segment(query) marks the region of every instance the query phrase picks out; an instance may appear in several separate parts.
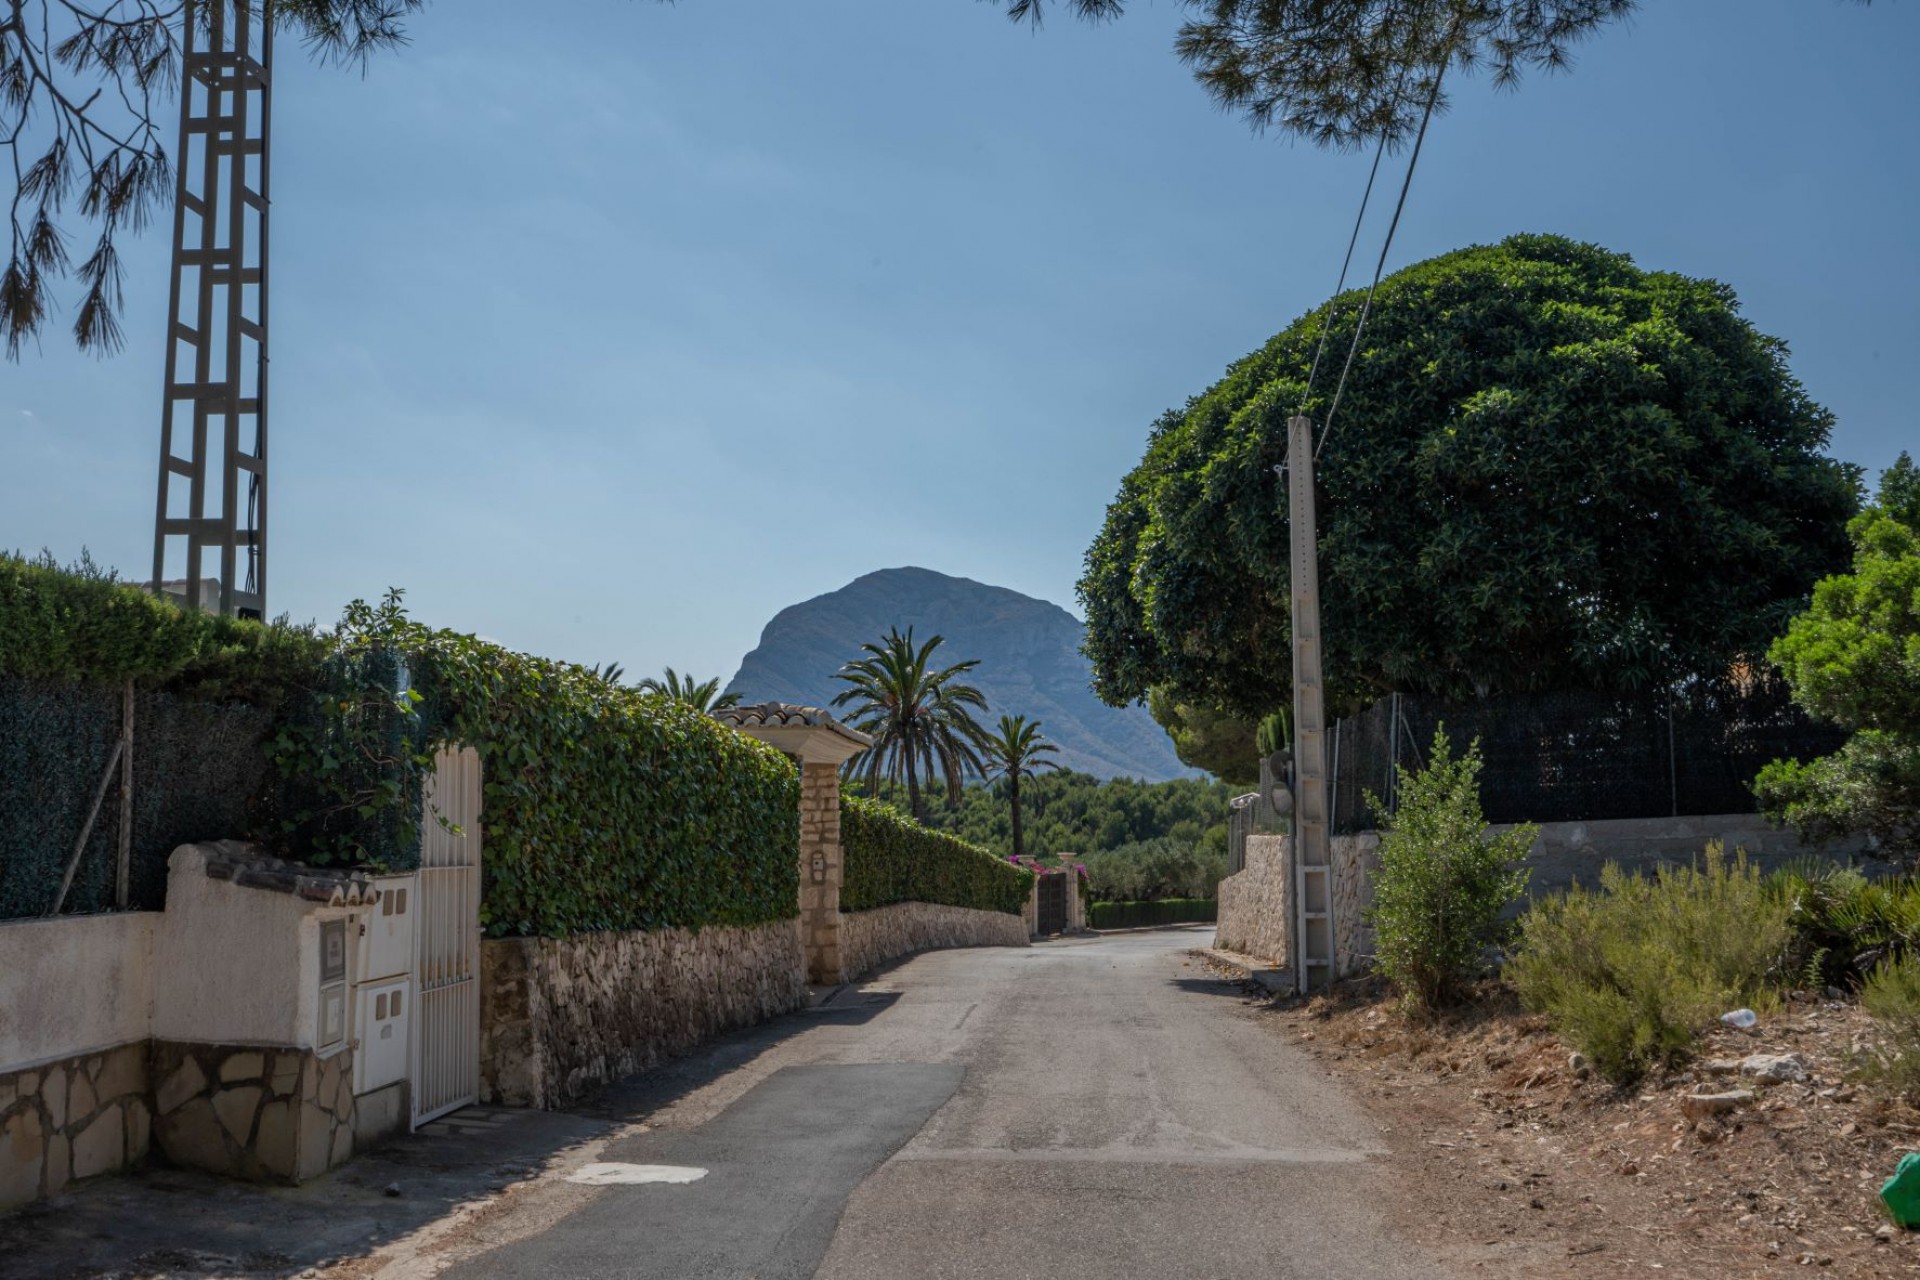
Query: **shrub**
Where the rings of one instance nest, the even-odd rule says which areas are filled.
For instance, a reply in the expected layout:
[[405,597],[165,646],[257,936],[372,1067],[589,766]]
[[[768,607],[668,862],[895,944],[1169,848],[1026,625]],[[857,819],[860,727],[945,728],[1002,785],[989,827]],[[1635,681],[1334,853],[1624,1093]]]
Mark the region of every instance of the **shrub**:
[[1226,862],[1224,850],[1197,847],[1189,842],[1167,837],[1127,843],[1106,851],[1087,855],[1083,860],[1093,898],[1106,901],[1144,901],[1175,898],[1211,899],[1225,874]]
[[1536,904],[1522,917],[1520,944],[1505,972],[1527,1007],[1545,1013],[1559,1031],[1609,1080],[1629,1084],[1655,1065],[1673,1065],[1688,1056],[1694,1035],[1728,1009],[1770,1002],[1770,979],[1790,944],[1789,907],[1738,852],[1730,862],[1716,843],[1707,848],[1702,865],[1659,868],[1652,877],[1626,874],[1614,863],[1604,867],[1598,892],[1578,887]]
[[1861,1003],[1886,1033],[1884,1041],[1863,1060],[1863,1075],[1876,1086],[1909,1099],[1920,1099],[1920,957],[1909,954],[1881,962],[1867,978],[1861,989]]
[[1100,901],[1090,904],[1088,915],[1088,926],[1097,929],[1139,928],[1186,923],[1208,923],[1217,920],[1217,900],[1172,898],[1146,901]]
[[916,901],[1017,914],[1021,913],[1031,890],[1033,875],[978,846],[923,826],[887,804],[860,797],[841,797],[841,839],[845,864],[840,906],[846,911],[862,911],[901,902]]
[[[1477,784],[1482,764],[1478,740],[1456,761],[1443,729],[1436,731],[1427,768],[1416,774],[1397,766],[1399,809],[1383,825],[1370,919],[1376,933],[1376,964],[1416,1006],[1431,1008],[1452,998],[1476,968],[1484,951],[1503,936],[1502,912],[1523,893],[1527,876],[1517,866],[1534,840],[1535,829],[1526,825],[1496,837],[1487,835]],[[1376,799],[1368,797],[1376,812],[1385,811]]]
[[1857,984],[1882,960],[1920,951],[1920,881],[1908,876],[1870,882],[1858,871],[1823,859],[1804,858],[1767,876],[1767,888],[1786,905],[1794,937],[1786,969],[1799,980],[1813,986]]

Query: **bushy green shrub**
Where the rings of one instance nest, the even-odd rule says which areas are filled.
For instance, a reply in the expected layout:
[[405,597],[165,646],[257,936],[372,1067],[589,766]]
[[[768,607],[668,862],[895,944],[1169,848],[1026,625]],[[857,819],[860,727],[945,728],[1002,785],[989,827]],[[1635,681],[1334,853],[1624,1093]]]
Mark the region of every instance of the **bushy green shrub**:
[[1143,928],[1186,923],[1209,923],[1217,920],[1218,902],[1214,899],[1171,898],[1142,901],[1095,901],[1088,909],[1088,926],[1097,929]]
[[1165,837],[1127,843],[1113,849],[1086,855],[1081,861],[1087,870],[1090,891],[1096,900],[1118,902],[1181,898],[1211,899],[1227,868],[1224,850],[1199,847],[1188,841]]
[[[1414,1005],[1431,1008],[1449,1001],[1476,969],[1485,950],[1503,936],[1502,912],[1524,892],[1527,876],[1518,868],[1537,832],[1527,825],[1496,836],[1488,835],[1479,797],[1480,751],[1477,740],[1457,761],[1442,728],[1436,731],[1427,767],[1417,774],[1397,765],[1399,809],[1383,823],[1369,919],[1375,929],[1377,965]],[[1376,813],[1386,807],[1369,797]]]
[[1908,954],[1881,962],[1869,975],[1861,988],[1861,1003],[1881,1027],[1885,1040],[1863,1058],[1862,1073],[1869,1082],[1886,1091],[1914,1100],[1920,1100],[1920,956]]
[[1546,1014],[1557,1029],[1608,1079],[1629,1084],[1655,1065],[1672,1065],[1688,1056],[1695,1034],[1728,1010],[1770,1003],[1773,978],[1791,940],[1788,904],[1769,889],[1741,852],[1729,861],[1717,844],[1709,846],[1700,866],[1660,867],[1653,876],[1631,875],[1608,863],[1597,891],[1578,887],[1536,903],[1522,918],[1520,943],[1505,972],[1527,1007]]
[[29,679],[118,685],[130,679],[143,688],[163,688],[211,700],[235,700],[274,706],[291,690],[314,687],[329,649],[327,639],[311,627],[251,622],[185,609],[115,577],[85,558],[64,569],[45,556],[33,560],[0,552],[0,673]]
[[1786,970],[1810,986],[1855,986],[1883,959],[1920,952],[1920,881],[1909,875],[1871,882],[1858,871],[1824,859],[1805,858],[1773,872],[1766,879],[1767,889],[1786,905],[1794,939]]
[[901,902],[914,901],[1020,914],[1029,896],[1034,875],[980,847],[922,826],[891,806],[861,796],[841,797],[841,841],[845,865],[840,904],[844,911],[862,911]]

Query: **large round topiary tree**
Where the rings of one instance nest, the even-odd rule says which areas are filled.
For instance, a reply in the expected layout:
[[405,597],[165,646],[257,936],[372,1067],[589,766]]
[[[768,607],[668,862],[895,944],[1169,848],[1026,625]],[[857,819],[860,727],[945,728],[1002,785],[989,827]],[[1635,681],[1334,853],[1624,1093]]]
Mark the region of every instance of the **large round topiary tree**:
[[[1760,655],[1819,578],[1847,564],[1846,522],[1858,506],[1856,469],[1821,455],[1833,421],[1788,372],[1785,347],[1744,320],[1727,285],[1638,269],[1628,257],[1558,237],[1531,234],[1434,258],[1383,280],[1319,465],[1322,599],[1329,693],[1337,707],[1393,690],[1454,696],[1560,688],[1636,689],[1690,676],[1720,676],[1739,658]],[[1197,398],[1155,424],[1144,460],[1124,480],[1079,582],[1099,693],[1114,705],[1136,700],[1156,685],[1178,700],[1256,716],[1291,699],[1287,501],[1276,467],[1285,460],[1285,421],[1300,408],[1323,421],[1357,317],[1357,295],[1334,304],[1325,360],[1310,397],[1305,394],[1323,312],[1302,317]]]

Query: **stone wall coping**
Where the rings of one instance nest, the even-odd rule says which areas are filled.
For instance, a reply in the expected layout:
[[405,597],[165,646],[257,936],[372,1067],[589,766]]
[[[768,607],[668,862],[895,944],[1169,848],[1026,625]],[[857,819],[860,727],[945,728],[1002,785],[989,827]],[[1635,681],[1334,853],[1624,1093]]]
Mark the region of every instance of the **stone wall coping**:
[[254,845],[236,841],[219,841],[199,844],[208,878],[228,881],[238,886],[288,894],[329,907],[356,907],[377,902],[380,890],[369,875],[359,871],[314,867],[260,853]]
[[873,745],[871,737],[844,724],[823,709],[774,701],[722,708],[710,713],[717,720],[806,762],[839,764]]

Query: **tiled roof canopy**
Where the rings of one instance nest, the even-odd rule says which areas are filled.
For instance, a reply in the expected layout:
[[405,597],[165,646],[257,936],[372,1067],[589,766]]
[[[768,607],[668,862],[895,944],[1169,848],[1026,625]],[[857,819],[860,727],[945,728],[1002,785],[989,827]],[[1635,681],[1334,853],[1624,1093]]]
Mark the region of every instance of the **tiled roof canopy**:
[[772,727],[818,727],[830,730],[863,747],[871,746],[872,738],[841,723],[824,709],[772,701],[758,704],[727,707],[712,712],[713,717],[737,728]]
[[202,844],[206,859],[206,873],[209,878],[227,880],[238,886],[294,895],[307,900],[332,906],[358,906],[378,901],[380,891],[364,873],[293,863],[258,852],[253,846],[232,840]]

